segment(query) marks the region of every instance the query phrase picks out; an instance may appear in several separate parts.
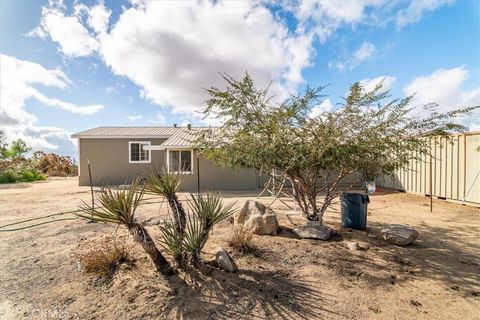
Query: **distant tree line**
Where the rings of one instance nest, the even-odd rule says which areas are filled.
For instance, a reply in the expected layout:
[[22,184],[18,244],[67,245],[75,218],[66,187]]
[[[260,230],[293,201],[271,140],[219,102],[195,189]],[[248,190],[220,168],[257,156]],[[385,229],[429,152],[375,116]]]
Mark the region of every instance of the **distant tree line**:
[[47,154],[42,151],[34,152],[32,156],[28,158],[28,154],[31,149],[22,139],[15,140],[9,144],[6,139],[4,131],[0,129],[0,183],[5,183],[26,182],[44,180],[51,176],[74,176],[78,174],[78,169],[69,156],[60,156],[54,153]]

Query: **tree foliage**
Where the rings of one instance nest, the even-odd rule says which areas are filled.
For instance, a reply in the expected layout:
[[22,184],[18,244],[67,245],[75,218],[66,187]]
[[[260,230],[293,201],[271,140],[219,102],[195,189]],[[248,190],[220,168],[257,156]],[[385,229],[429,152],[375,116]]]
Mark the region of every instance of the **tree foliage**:
[[[470,113],[475,108],[467,108],[444,113],[435,112],[435,105],[428,105],[420,110],[412,105],[413,96],[392,100],[388,91],[382,90],[381,83],[370,91],[365,90],[360,83],[354,83],[350,88],[349,93],[337,110],[324,112],[316,116],[311,116],[312,108],[320,104],[324,87],[306,89],[304,93],[292,97],[281,103],[275,103],[268,94],[268,89],[256,89],[251,78],[247,73],[241,82],[227,75],[223,75],[228,87],[224,90],[212,88],[206,90],[210,97],[206,102],[205,115],[216,118],[223,123],[221,127],[204,131],[197,140],[197,148],[208,158],[223,166],[247,168],[253,168],[268,173],[275,169],[285,173],[293,183],[295,199],[308,219],[322,222],[323,214],[333,199],[339,195],[341,182],[348,176],[357,172],[367,173],[371,177],[380,174],[390,174],[407,164],[415,151],[419,154],[428,152],[424,137],[431,135],[447,136],[451,131],[463,131],[464,127],[454,122],[454,118]],[[320,205],[316,202],[321,193],[324,197]]]

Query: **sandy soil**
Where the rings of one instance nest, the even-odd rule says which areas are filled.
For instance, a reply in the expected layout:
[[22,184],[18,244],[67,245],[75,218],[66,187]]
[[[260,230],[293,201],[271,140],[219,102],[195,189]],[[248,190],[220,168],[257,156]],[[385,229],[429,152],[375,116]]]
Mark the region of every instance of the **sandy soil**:
[[[66,220],[14,232],[0,232],[0,319],[206,319],[461,319],[480,319],[480,208],[463,207],[460,213],[455,212],[457,205],[440,200],[434,200],[434,213],[429,213],[429,198],[402,193],[382,192],[371,197],[369,227],[366,232],[342,229],[339,224],[338,204],[326,214],[326,223],[342,234],[328,242],[295,239],[287,228],[303,219],[278,201],[272,206],[278,215],[283,231],[277,236],[254,236],[254,242],[261,254],[255,256],[233,255],[241,271],[233,275],[216,270],[209,276],[193,271],[179,276],[168,282],[156,273],[141,248],[133,247],[134,264],[121,266],[110,282],[102,282],[84,274],[79,267],[75,254],[90,247],[102,237],[115,231],[113,226]],[[77,209],[82,200],[89,201],[89,188],[76,186],[76,178],[55,178],[45,182],[0,186],[1,225],[54,213]],[[421,233],[415,244],[405,247],[389,245],[375,236],[380,226],[398,222],[415,228]],[[232,226],[226,221],[215,229],[205,250],[205,258],[218,246],[225,246]],[[158,204],[142,206],[138,216],[141,220],[156,217],[167,208]],[[238,206],[257,194],[224,194],[225,201],[238,201]],[[351,251],[346,248],[346,241],[357,241],[369,250]],[[158,229],[152,225],[149,229],[154,237],[158,237]],[[269,203],[270,198],[262,198],[263,203]],[[123,237],[123,230],[118,230],[119,237]]]

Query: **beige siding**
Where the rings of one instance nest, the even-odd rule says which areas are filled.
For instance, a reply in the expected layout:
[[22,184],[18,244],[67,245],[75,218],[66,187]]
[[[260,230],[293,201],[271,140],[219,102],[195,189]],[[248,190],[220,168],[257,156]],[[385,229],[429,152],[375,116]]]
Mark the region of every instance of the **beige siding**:
[[[104,138],[86,139],[79,139],[80,153],[80,166],[79,185],[89,185],[88,167],[87,164],[90,159],[93,184],[97,186],[106,185],[110,185],[129,184],[137,175],[146,176],[156,168],[163,168],[166,164],[166,151],[160,150],[155,150],[151,151],[151,163],[129,163],[129,141],[151,141],[151,145],[160,145],[167,139],[148,139],[138,138],[130,139]],[[193,168],[193,173],[183,175],[183,190],[192,191],[197,191],[197,179],[200,178],[200,186],[202,190],[240,190],[257,189],[258,181],[257,175],[255,170],[237,170],[225,169],[218,167],[211,162],[203,158],[199,159],[200,176],[198,176],[197,156],[194,151]]]
[[[413,160],[407,168],[399,170],[391,177],[387,176],[380,177],[376,179],[377,185],[409,192],[435,196],[452,200],[461,201],[466,197],[465,201],[474,204],[480,204],[480,179],[477,175],[480,169],[480,133],[468,133],[453,136],[453,139],[449,141],[443,138],[431,139],[431,149],[432,157],[428,156],[422,156],[422,159],[417,161]],[[432,189],[430,192],[430,163],[431,161],[432,179]]]

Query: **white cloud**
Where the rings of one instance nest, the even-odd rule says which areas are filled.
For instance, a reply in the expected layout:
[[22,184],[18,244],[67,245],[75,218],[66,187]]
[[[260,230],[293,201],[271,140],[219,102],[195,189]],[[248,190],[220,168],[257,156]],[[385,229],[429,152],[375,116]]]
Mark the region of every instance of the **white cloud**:
[[142,115],[128,115],[130,116],[125,116],[126,119],[133,122],[133,121],[137,121],[142,119]]
[[[415,94],[415,102],[421,105],[432,103],[437,103],[439,111],[445,112],[465,107],[480,105],[480,86],[468,89],[463,87],[464,82],[469,78],[469,72],[462,66],[449,69],[439,69],[427,76],[421,76],[416,78],[404,88],[405,95],[410,95]],[[480,125],[480,110],[477,110],[473,115],[463,119],[463,123],[472,130]]]
[[328,65],[330,69],[336,69],[340,72],[344,72],[347,68],[351,70],[363,62],[367,60],[372,58],[377,49],[376,49],[375,45],[369,42],[364,41],[353,54],[349,57],[345,57],[336,61],[329,61]]
[[456,0],[418,0],[416,1],[411,1],[408,7],[400,10],[397,14],[395,20],[397,28],[401,28],[409,24],[412,24],[420,21],[424,13],[433,11],[438,8],[445,5],[452,5]]
[[371,91],[375,88],[375,86],[381,83],[382,85],[382,90],[390,90],[396,80],[396,78],[392,76],[380,76],[375,78],[369,79],[362,79],[360,82],[366,92]]
[[[60,70],[56,69],[47,69],[40,65],[32,62],[21,60],[11,56],[0,54],[0,75],[1,79],[0,92],[0,122],[7,135],[25,139],[32,146],[43,146],[50,149],[55,149],[54,145],[51,141],[65,135],[59,133],[64,132],[63,129],[47,127],[36,127],[37,117],[26,110],[26,101],[30,99],[35,99],[45,105],[56,107],[78,114],[87,115],[98,112],[104,106],[98,105],[80,106],[54,98],[48,97],[35,88],[34,85],[40,85],[60,88],[62,89],[69,85],[70,81],[66,75]],[[28,140],[29,134],[32,134]]]
[[166,121],[165,116],[160,112],[156,112],[154,116],[151,116],[148,120],[147,118],[147,122],[152,124],[159,125],[164,125]]
[[323,101],[318,105],[313,107],[310,112],[309,117],[313,118],[321,115],[325,112],[328,112],[333,110],[333,105],[330,99],[328,97],[327,99]]
[[[66,16],[64,12],[65,8],[64,6],[51,5],[42,9],[42,16],[40,25],[27,34],[29,36],[37,36],[43,38],[49,35],[51,40],[59,44],[62,53],[69,57],[78,57],[91,55],[99,49],[99,43],[97,39],[91,35],[82,23],[81,17],[76,15]],[[89,19],[95,28],[102,28],[98,18],[99,14],[95,14],[93,18]]]
[[375,46],[371,43],[367,42],[363,42],[362,44],[355,53],[354,52],[353,59],[357,62],[361,62],[367,59],[371,58],[376,50]]
[[[49,34],[52,39],[60,44],[61,50],[68,56],[82,56],[99,53],[115,75],[126,76],[140,87],[141,96],[159,105],[170,107],[175,114],[194,114],[207,98],[202,88],[213,86],[222,87],[224,82],[217,73],[225,72],[238,79],[248,70],[259,87],[264,87],[274,80],[271,87],[272,93],[280,100],[294,92],[298,84],[303,82],[302,70],[310,64],[313,38],[311,34],[292,34],[284,23],[276,18],[273,13],[260,3],[250,2],[185,2],[147,1],[125,8],[109,31],[108,26],[110,13],[101,1],[93,8],[78,3],[70,16],[58,8],[45,8],[40,27],[42,32]],[[69,39],[58,36],[52,22],[54,17],[57,25],[66,24],[65,19],[72,23],[68,27]],[[69,43],[74,38],[78,48]],[[91,12],[99,12],[94,19]]]
[[64,129],[56,127],[34,126],[15,126],[13,127],[9,127],[5,130],[7,141],[10,142],[17,139],[21,139],[25,141],[28,147],[32,148],[32,152],[38,151],[53,152],[63,155],[77,156],[77,143],[76,139],[70,139],[71,134]]
[[353,25],[367,21],[369,16],[368,10],[375,10],[380,8],[388,1],[382,0],[343,0],[339,1],[325,0],[301,0],[298,6],[291,6],[290,10],[294,12],[299,22],[299,31],[310,30],[318,36],[321,42],[325,42],[337,29],[344,25],[350,24]]

